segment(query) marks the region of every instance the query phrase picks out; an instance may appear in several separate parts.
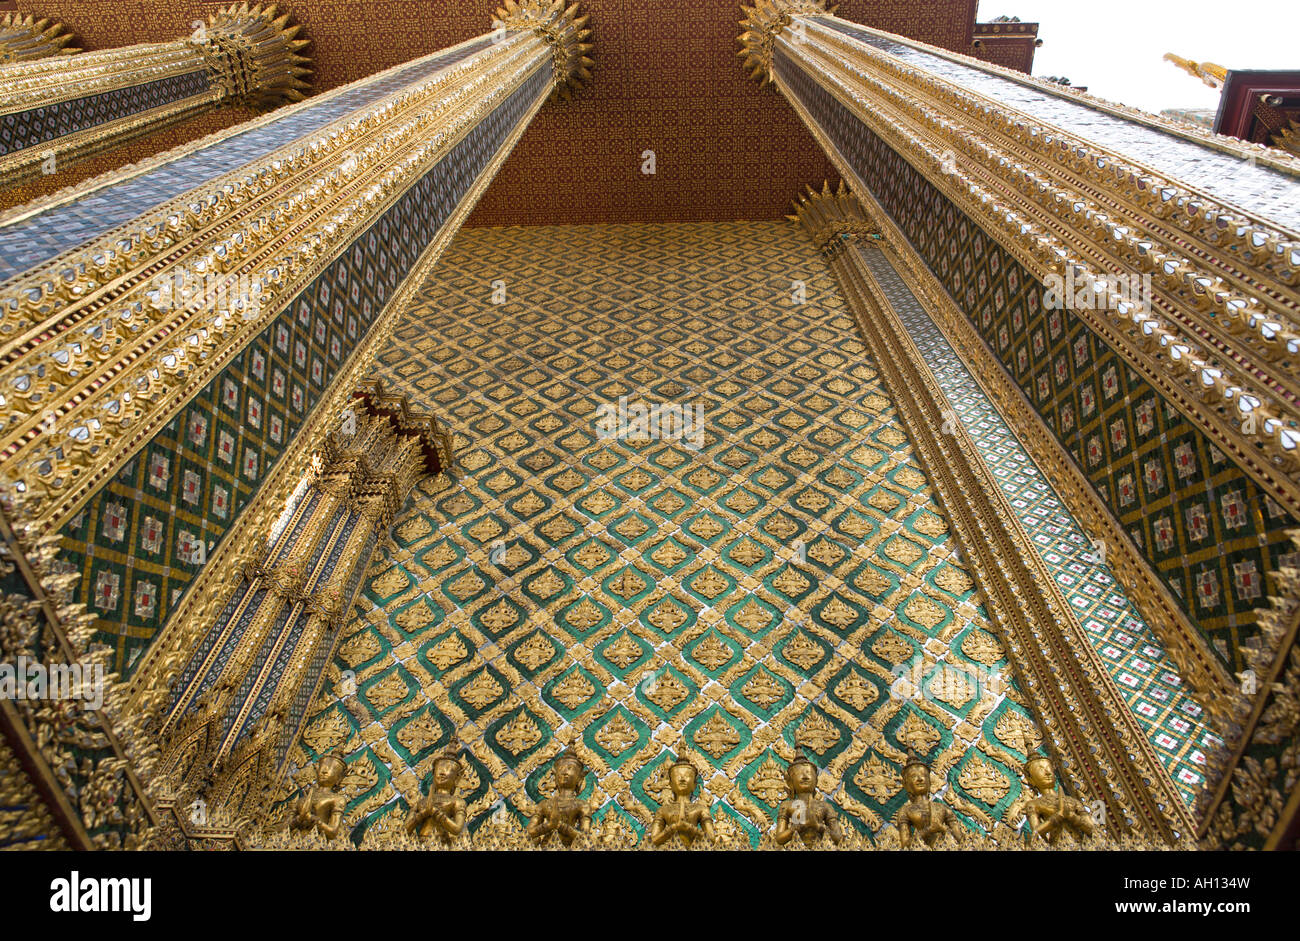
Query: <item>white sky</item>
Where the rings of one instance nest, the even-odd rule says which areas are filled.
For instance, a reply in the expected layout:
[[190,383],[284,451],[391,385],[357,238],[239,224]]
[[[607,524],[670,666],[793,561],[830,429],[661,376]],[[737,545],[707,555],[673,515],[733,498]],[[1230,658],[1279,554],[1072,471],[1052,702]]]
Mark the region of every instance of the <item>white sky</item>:
[[1039,37],[1045,41],[1035,56],[1034,74],[1063,76],[1103,98],[1155,112],[1168,108],[1216,108],[1219,93],[1161,58],[1168,51],[1192,60],[1213,62],[1231,69],[1300,69],[1300,0],[979,0],[978,20],[985,23],[1000,15],[1015,16],[1026,22],[1040,22]]

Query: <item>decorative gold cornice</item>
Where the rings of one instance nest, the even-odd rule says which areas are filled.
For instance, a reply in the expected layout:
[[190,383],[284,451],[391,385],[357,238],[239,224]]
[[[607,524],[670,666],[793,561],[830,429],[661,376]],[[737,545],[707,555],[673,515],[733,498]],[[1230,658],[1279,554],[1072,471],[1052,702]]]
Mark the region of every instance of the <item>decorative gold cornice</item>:
[[505,4],[496,11],[492,25],[497,29],[533,31],[551,48],[554,63],[556,95],[562,100],[572,97],[583,85],[590,83],[595,62],[589,55],[594,45],[588,41],[593,31],[588,28],[589,14],[579,14],[579,4],[575,2],[566,7],[565,0],[505,0]]
[[70,55],[81,51],[77,48],[69,48],[74,37],[64,29],[63,25],[47,18],[37,19],[33,14],[7,13],[0,19],[0,64],[27,61],[58,55]]
[[744,17],[740,22],[742,30],[739,40],[743,48],[737,54],[752,77],[768,85],[772,80],[772,62],[776,39],[792,24],[794,16],[834,13],[838,6],[827,7],[825,0],[759,0],[754,6],[741,6]]

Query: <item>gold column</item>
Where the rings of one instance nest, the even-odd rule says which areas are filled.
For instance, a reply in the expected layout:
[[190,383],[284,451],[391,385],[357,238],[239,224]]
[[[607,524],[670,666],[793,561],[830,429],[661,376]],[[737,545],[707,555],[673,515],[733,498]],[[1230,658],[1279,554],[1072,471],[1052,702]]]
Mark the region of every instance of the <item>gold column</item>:
[[[257,806],[256,784],[269,782],[304,717],[294,712],[293,701],[314,694],[322,678],[312,667],[330,661],[345,618],[372,556],[415,483],[424,476],[449,470],[452,459],[450,436],[432,416],[409,412],[405,398],[386,394],[378,381],[363,383],[354,407],[352,428],[328,436],[305,483],[305,496],[266,542],[264,559],[248,568],[211,633],[215,639],[197,652],[183,674],[187,679],[171,701],[161,725],[162,770],[176,790],[205,794],[209,803],[231,813],[247,814]],[[260,595],[253,618],[246,621],[247,601]],[[220,649],[233,638],[236,646],[225,660]]]
[[78,48],[68,48],[73,38],[62,25],[47,19],[38,19],[31,14],[7,13],[0,20],[0,64],[22,62],[59,55],[64,56],[80,52]]
[[275,6],[242,4],[220,10],[192,35],[168,43],[144,44],[97,52],[41,58],[0,66],[0,117],[10,125],[12,141],[0,147],[0,186],[11,186],[60,164],[72,162],[206,109],[229,103],[265,108],[302,99],[310,76],[309,60],[299,53],[308,40],[295,38],[301,28],[291,24],[288,13],[277,17]]
[[[424,59],[406,84],[395,84],[365,105],[222,175],[204,177],[198,186],[5,281],[0,300],[0,524],[11,521],[21,547],[45,545],[53,556],[71,521],[116,480],[185,408],[200,408],[215,423],[222,391],[243,380],[237,358],[255,348],[269,360],[280,335],[318,344],[302,320],[328,327],[334,311],[309,287],[346,272],[360,294],[345,299],[364,320],[352,337],[340,332],[336,361],[281,440],[277,459],[259,467],[250,503],[220,522],[206,561],[173,604],[133,675],[121,713],[134,728],[159,719],[168,699],[167,686],[218,619],[250,564],[263,562],[268,534],[284,535],[273,524],[327,442],[392,326],[542,105],[590,76],[589,31],[574,7],[532,1],[499,10],[496,31]],[[410,452],[399,465],[364,476],[363,490],[335,495],[355,500],[370,529],[385,527],[401,498],[385,494],[409,486]],[[291,600],[327,617],[335,607],[326,596],[301,598],[291,590]],[[61,584],[88,601],[88,580],[64,573]],[[186,826],[164,781],[157,805]],[[306,649],[332,642],[323,622],[311,629]],[[405,411],[377,392],[378,410],[394,421]],[[118,606],[119,622],[99,622],[99,639],[111,638],[127,617]],[[175,505],[150,507],[165,518],[193,509],[182,504],[178,488]],[[417,435],[432,435],[437,423],[405,415]],[[254,637],[239,635],[238,661],[249,664]],[[289,676],[290,684],[308,682],[301,657]],[[168,157],[169,166],[183,164],[202,143]],[[66,199],[36,210],[34,220],[61,211]],[[227,687],[243,674],[234,666],[220,678]],[[252,434],[249,422],[231,424],[234,435]],[[205,755],[215,735],[193,739]],[[313,515],[308,525],[329,529],[326,517]],[[196,291],[168,291],[172,284],[200,285]],[[391,83],[403,66],[376,78]],[[383,290],[374,271],[387,264]],[[128,181],[151,171],[146,167],[123,176]],[[175,546],[163,546],[170,559],[181,559]],[[131,532],[123,545],[138,544],[141,534]],[[267,443],[265,418],[256,445]],[[217,525],[210,508],[203,523]],[[256,577],[277,576],[276,566]],[[450,451],[437,451],[444,467]]]
[[951,408],[887,295],[864,261],[864,252],[880,252],[900,271],[906,270],[907,242],[842,186],[837,193],[827,188],[799,199],[795,215],[829,263],[891,390],[902,418],[954,526],[955,532],[984,596],[991,619],[1001,628],[1011,664],[1068,781],[1078,794],[1105,802],[1112,840],[1130,832],[1172,843],[1189,838],[1193,820],[1140,727],[1092,649],[1092,644],[1038,553],[964,426],[951,420]]
[[[815,0],[762,0],[744,12],[741,56],[750,70],[787,98],[856,193],[894,192],[871,160],[883,144],[917,178],[985,232],[1034,283],[1073,283],[1098,301],[1068,310],[1097,342],[1214,458],[1215,487],[1256,493],[1244,537],[1259,536],[1262,589],[1242,596],[1234,618],[1217,639],[1230,647],[1221,657],[1201,629],[1190,569],[1176,598],[1147,547],[1118,522],[1113,496],[1087,478],[1076,488],[1080,466],[1002,360],[988,377],[1004,400],[1031,416],[1024,441],[1039,465],[1052,470],[1073,510],[1112,551],[1108,560],[1194,692],[1237,746],[1217,759],[1230,769],[1197,812],[1203,837],[1213,813],[1224,844],[1263,845],[1270,826],[1250,796],[1291,787],[1279,763],[1280,742],[1295,742],[1296,728],[1276,721],[1300,627],[1300,580],[1293,566],[1295,529],[1300,510],[1300,162],[1291,154],[1226,138],[832,16]],[[1142,297],[1127,297],[1113,286],[1120,276],[1146,279]],[[1175,473],[1173,444],[1156,456]],[[1226,575],[1219,596],[1233,591]],[[970,327],[976,312],[962,310]]]

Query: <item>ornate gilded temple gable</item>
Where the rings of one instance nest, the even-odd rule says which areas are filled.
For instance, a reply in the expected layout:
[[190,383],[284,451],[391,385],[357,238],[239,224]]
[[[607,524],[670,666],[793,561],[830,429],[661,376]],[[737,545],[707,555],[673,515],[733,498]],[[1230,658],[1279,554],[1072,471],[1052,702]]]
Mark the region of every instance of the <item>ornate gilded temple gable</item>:
[[778,75],[850,169],[892,217],[1083,474],[1220,661],[1220,670],[1238,672],[1249,666],[1245,653],[1258,633],[1256,610],[1267,606],[1268,573],[1296,564],[1291,533],[1297,522],[1201,430],[1163,398],[1071,310],[1046,310],[1043,285],[977,221],[964,214],[940,189],[858,120],[842,103],[780,53],[775,60]]
[[[936,785],[966,827],[991,829],[1023,792],[1018,767],[1044,741],[1015,686],[1002,686],[1008,664],[925,476],[829,271],[802,233],[785,223],[472,229],[459,233],[378,361],[387,380],[448,421],[458,443],[456,474],[420,486],[395,528],[397,549],[371,568],[363,597],[289,764],[303,770],[329,749],[376,773],[351,792],[345,819],[355,841],[425,793],[433,759],[454,735],[466,745],[479,778],[464,789],[471,832],[506,813],[526,820],[549,790],[554,758],[573,739],[591,770],[583,797],[595,803],[597,828],[610,812],[644,834],[667,790],[667,768],[680,748],[689,752],[719,828],[736,826],[753,841],[772,826],[785,792],[780,782],[797,749],[815,757],[826,796],[860,833],[879,834],[906,799],[901,774],[909,747],[932,760]],[[646,433],[602,438],[598,409],[620,401],[704,407],[699,443]],[[792,304],[791,281],[806,283],[807,304]],[[493,304],[494,282],[505,285],[504,303]]]
[[[208,380],[194,391],[178,391],[170,418],[68,517],[63,527],[67,562],[82,574],[78,597],[98,616],[102,640],[115,645],[117,667],[129,674],[194,577],[293,441],[316,405],[344,371],[353,370],[379,324],[394,315],[391,302],[428,247],[445,239],[448,220],[460,221],[468,210],[465,198],[478,193],[554,86],[554,75],[532,39],[502,44],[490,52],[502,85],[461,92],[457,120],[436,143],[425,143],[421,161],[404,164],[414,179],[389,178],[394,191],[373,210],[368,207],[386,188],[381,185],[352,217],[337,216],[333,237],[349,231],[341,222],[352,221],[356,233],[317,261],[312,243],[303,243],[284,261],[293,271],[319,273],[255,318],[243,318],[263,325],[220,371],[207,367]],[[64,491],[50,488],[48,503],[68,500]],[[461,66],[482,79],[483,62]],[[343,166],[340,172],[356,174],[359,168]],[[434,78],[453,82],[459,73]],[[429,93],[416,79],[417,93]]]

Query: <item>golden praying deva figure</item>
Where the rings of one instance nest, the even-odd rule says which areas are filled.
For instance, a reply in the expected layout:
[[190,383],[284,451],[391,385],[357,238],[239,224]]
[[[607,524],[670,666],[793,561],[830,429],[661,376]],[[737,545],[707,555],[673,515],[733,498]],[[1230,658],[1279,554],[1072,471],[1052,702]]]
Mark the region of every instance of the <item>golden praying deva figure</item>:
[[902,773],[902,779],[910,799],[896,813],[894,821],[902,848],[911,847],[914,836],[918,838],[928,847],[932,847],[946,832],[959,840],[963,833],[962,825],[953,811],[941,801],[931,797],[931,776],[927,763],[909,748],[907,760]]
[[336,791],[346,771],[346,764],[338,754],[332,752],[320,758],[316,767],[316,784],[306,789],[297,804],[290,822],[290,829],[297,831],[309,831],[316,828],[328,841],[337,838],[341,828],[346,799]]
[[579,796],[586,779],[587,768],[571,747],[565,749],[556,759],[553,770],[555,781],[555,794],[539,803],[527,830],[528,837],[540,845],[546,843],[556,832],[565,846],[570,846],[580,833],[590,833],[592,812],[589,804]]
[[416,834],[422,840],[434,835],[444,843],[450,843],[462,834],[466,819],[466,802],[454,793],[464,768],[461,761],[459,744],[453,741],[444,752],[435,759],[430,777],[430,782],[427,796],[416,803],[409,812],[406,824],[406,832]]
[[1029,758],[1024,769],[1025,777],[1036,795],[1021,804],[1020,811],[1028,821],[1031,835],[1040,836],[1050,844],[1055,844],[1066,830],[1079,839],[1090,837],[1097,827],[1083,802],[1058,790],[1054,769],[1050,760],[1041,754]]
[[777,845],[786,845],[797,833],[806,844],[813,844],[826,835],[836,844],[842,842],[843,836],[836,813],[830,804],[816,797],[817,767],[800,751],[786,769],[785,777],[790,796],[779,807],[774,835]]
[[669,769],[668,777],[673,799],[660,806],[656,813],[650,835],[651,844],[658,847],[674,836],[680,837],[689,846],[702,835],[710,844],[715,841],[715,828],[706,803],[691,800],[698,782],[698,771],[688,758],[680,754]]

